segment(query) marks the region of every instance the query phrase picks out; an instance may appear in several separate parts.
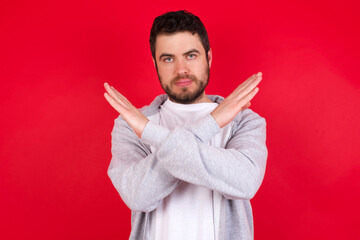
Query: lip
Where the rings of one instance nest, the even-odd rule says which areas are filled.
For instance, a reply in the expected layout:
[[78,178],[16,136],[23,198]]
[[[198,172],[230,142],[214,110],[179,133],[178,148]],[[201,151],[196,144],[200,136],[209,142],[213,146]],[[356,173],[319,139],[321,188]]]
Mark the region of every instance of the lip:
[[183,87],[183,86],[187,86],[191,84],[192,82],[192,80],[190,79],[181,79],[175,83],[175,85]]

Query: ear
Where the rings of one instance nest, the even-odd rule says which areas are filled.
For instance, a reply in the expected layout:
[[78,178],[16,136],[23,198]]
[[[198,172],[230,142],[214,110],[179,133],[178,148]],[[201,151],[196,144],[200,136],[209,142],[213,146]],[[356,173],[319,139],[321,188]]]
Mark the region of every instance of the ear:
[[153,58],[152,58],[155,69],[156,67],[155,59]]
[[210,48],[208,52],[208,56],[209,68],[211,67],[212,59],[212,49]]

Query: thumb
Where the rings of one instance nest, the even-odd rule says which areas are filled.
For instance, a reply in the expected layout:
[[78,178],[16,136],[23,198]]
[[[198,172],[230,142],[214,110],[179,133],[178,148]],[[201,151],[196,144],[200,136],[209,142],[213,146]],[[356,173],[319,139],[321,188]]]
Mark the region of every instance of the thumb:
[[251,106],[251,102],[247,102],[249,103],[245,104],[245,106],[243,106],[242,110],[249,108]]

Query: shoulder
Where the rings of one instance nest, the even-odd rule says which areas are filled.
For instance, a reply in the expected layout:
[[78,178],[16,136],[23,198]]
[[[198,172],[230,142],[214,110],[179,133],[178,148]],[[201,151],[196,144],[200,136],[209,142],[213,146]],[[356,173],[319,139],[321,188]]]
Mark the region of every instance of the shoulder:
[[260,120],[265,121],[265,118],[259,115],[259,114],[248,108],[238,113],[236,117],[235,117],[233,121],[237,123],[244,123],[244,121],[256,120]]
[[168,97],[166,94],[164,94],[156,96],[154,100],[149,104],[151,105],[147,105],[139,109],[146,117],[148,117],[155,114],[159,112],[160,106],[166,101]]

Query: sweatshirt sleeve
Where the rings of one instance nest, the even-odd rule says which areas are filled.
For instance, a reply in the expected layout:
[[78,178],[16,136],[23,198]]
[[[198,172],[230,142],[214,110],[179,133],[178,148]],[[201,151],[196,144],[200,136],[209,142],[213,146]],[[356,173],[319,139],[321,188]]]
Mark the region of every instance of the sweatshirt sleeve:
[[120,117],[115,120],[115,124],[112,133],[112,158],[108,170],[108,175],[124,202],[131,210],[136,211],[149,212],[156,208],[161,200],[173,191],[180,181],[172,175],[161,165],[157,159],[156,153],[151,153],[149,150],[136,135],[128,124]]
[[[236,120],[232,122],[232,135],[225,148],[225,149],[215,147],[208,144],[212,137],[220,132],[220,128],[210,114],[191,125],[184,127],[179,127],[172,131],[163,130],[163,127],[148,123],[144,130],[142,137],[143,141],[158,149],[156,155],[163,168],[167,170],[170,174],[177,178],[187,182],[203,186],[221,193],[227,198],[232,199],[251,199],[255,194],[259,188],[264,177],[267,157],[266,138],[266,120],[247,108],[237,116]],[[167,132],[161,138],[157,138],[159,132]]]

